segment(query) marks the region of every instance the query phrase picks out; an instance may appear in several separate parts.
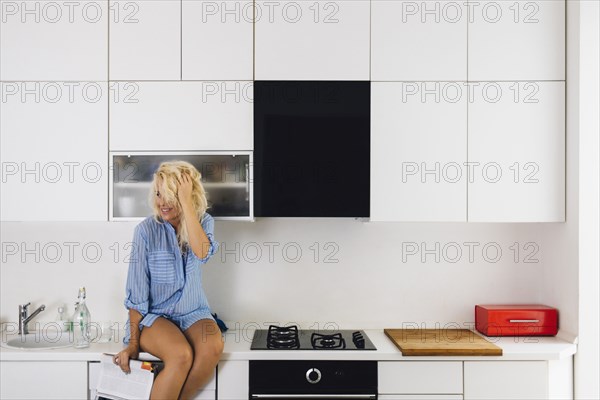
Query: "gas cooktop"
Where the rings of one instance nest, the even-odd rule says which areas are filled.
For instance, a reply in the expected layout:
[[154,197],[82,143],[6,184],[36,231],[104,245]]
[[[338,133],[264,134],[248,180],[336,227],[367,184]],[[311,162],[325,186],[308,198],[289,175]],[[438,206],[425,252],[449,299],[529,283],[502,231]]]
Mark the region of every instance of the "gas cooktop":
[[253,339],[251,346],[251,350],[377,350],[364,331],[360,330],[300,330],[297,326],[281,327],[272,325],[267,329],[256,330]]

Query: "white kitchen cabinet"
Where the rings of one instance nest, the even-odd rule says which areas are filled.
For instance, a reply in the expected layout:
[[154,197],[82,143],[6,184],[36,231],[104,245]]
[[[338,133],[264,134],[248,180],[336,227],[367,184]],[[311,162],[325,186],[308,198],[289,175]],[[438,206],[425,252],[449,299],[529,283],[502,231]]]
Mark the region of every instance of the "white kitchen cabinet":
[[371,221],[465,221],[467,210],[467,183],[464,165],[467,159],[467,98],[465,84],[458,82],[372,82],[371,90]]
[[22,399],[30,400],[35,399],[46,400],[50,399],[65,400],[69,399],[80,400],[88,398],[87,371],[87,362],[83,361],[62,362],[52,361],[23,362],[19,361],[1,361],[0,366],[1,383],[0,388],[0,398],[13,400]]
[[217,391],[219,400],[234,400],[247,399],[249,394],[249,361],[232,361],[221,361],[218,366],[218,387]]
[[473,100],[469,105],[468,122],[468,152],[470,176],[468,192],[468,220],[478,222],[560,222],[565,220],[565,82],[483,82],[472,88]]
[[182,80],[253,80],[253,14],[254,6],[253,1],[229,2],[219,2],[199,0],[184,0],[182,4]]
[[565,80],[565,0],[530,1],[526,0],[512,0],[510,1],[495,1],[469,2],[472,21],[469,25],[468,46],[468,79],[474,81],[497,80]]
[[303,1],[290,1],[276,2],[261,0],[255,2],[257,12],[257,17],[255,25],[255,80],[369,80],[370,1],[365,0],[352,0],[331,2],[327,0]]
[[521,400],[532,399],[548,399],[548,362],[544,361],[464,361],[464,396],[465,400],[475,399],[479,400],[496,399],[517,399]]
[[73,81],[90,80],[107,80],[107,2],[93,1],[63,2],[41,1],[16,1],[0,0],[1,17],[0,24],[0,81],[22,81],[69,80]]
[[111,1],[110,10],[110,67],[109,74],[110,80],[181,80],[181,0],[142,0],[138,1],[122,0]]
[[1,220],[8,221],[106,221],[108,205],[108,170],[107,165],[108,135],[107,82],[1,82],[4,94],[11,93],[0,104],[1,155],[3,171],[1,201]]
[[421,395],[425,396],[438,395],[462,395],[463,391],[463,367],[461,361],[452,361],[448,362],[442,361],[427,362],[419,361],[400,362],[392,361],[380,361],[378,364],[378,391],[380,394],[397,395]]
[[253,83],[246,81],[212,81],[210,82],[153,82],[113,83],[111,94],[113,98],[110,103],[110,148],[114,151],[148,151],[253,150]]
[[410,394],[394,394],[392,395],[379,395],[378,398],[380,400],[462,400],[464,396],[460,395],[432,395]]
[[373,0],[372,4],[371,49],[371,80],[376,81],[408,81],[412,80],[423,81],[430,80],[467,81],[467,8],[464,3],[450,0],[417,2],[398,0]]
[[[101,370],[101,362],[89,362],[88,367],[88,374],[87,378],[89,382],[89,399],[95,399],[96,391],[96,387],[97,387]],[[206,385],[192,400],[216,400],[216,388],[217,374],[215,369],[215,374],[213,377]]]
[[201,174],[203,186],[206,192],[210,215],[217,220],[253,220],[253,205],[252,152],[217,152],[110,152],[111,163],[109,200],[109,221],[142,220],[153,213],[148,197],[152,189],[152,180],[157,167],[163,162],[175,160],[185,161],[195,166]]

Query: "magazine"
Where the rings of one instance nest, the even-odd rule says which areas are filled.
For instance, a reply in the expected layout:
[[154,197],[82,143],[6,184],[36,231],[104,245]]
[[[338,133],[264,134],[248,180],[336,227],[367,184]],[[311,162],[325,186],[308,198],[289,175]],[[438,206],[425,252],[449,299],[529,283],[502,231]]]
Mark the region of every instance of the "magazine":
[[101,358],[101,369],[97,387],[96,400],[101,398],[113,400],[149,400],[154,378],[154,371],[156,365],[150,362],[135,360],[130,360],[130,365],[131,373],[125,374],[118,365],[113,363],[113,355],[104,353]]

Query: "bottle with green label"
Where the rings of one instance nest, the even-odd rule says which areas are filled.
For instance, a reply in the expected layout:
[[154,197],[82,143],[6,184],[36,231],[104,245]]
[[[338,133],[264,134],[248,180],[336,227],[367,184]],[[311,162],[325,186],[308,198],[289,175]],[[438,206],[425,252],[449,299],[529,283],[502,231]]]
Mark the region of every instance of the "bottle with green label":
[[90,323],[91,319],[89,310],[86,304],[86,291],[85,286],[79,289],[78,301],[76,304],[75,310],[72,321],[74,340],[74,348],[87,348],[90,344]]

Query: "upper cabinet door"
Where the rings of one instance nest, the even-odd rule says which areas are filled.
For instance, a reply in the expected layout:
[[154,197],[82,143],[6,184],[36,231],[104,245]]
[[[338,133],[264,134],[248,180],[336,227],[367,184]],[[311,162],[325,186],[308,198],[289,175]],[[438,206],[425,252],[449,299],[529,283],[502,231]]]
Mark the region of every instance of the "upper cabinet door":
[[376,81],[405,81],[409,80],[432,81],[446,80],[451,81],[465,81],[467,77],[467,8],[464,3],[448,0],[434,1],[372,0],[371,53],[371,80]]
[[466,203],[467,179],[464,165],[467,159],[466,149],[467,123],[467,91],[464,83],[448,82],[372,82],[372,92],[371,123],[372,127],[371,142],[371,221],[466,221]]
[[110,109],[110,147],[112,151],[182,151],[205,150],[252,150],[253,146],[253,87],[252,82],[228,81],[215,82],[131,82],[112,83]]
[[370,1],[366,0],[328,1],[329,0],[275,2],[262,0],[256,1],[255,48],[255,80],[369,80]]
[[369,217],[370,173],[370,81],[255,81],[254,123],[254,184],[255,216],[262,217]]
[[1,0],[0,39],[0,81],[42,81],[46,80],[85,81],[107,81],[107,2],[99,1],[56,2],[48,1],[11,1]]
[[[1,220],[8,221],[106,221],[108,208],[107,131],[108,112],[107,107],[107,84],[95,82],[2,82],[2,91],[7,96],[0,104],[1,153],[3,174],[1,197]],[[21,93],[12,94],[17,88]],[[21,96],[25,91],[29,94]]]
[[469,80],[475,81],[496,80],[565,80],[565,0],[530,1],[526,0],[512,0],[510,1],[494,1],[470,2],[471,21],[468,36]]
[[481,84],[473,89],[473,101],[469,106],[469,135],[468,139],[470,171],[468,208],[470,221],[499,222],[562,222],[565,218],[565,82],[537,82],[503,83],[491,82]]
[[138,1],[122,0],[111,1],[110,12],[110,80],[181,80],[181,0],[142,0]]
[[182,6],[182,80],[253,80],[253,14],[254,8],[253,1],[229,2],[222,2],[195,0],[184,0]]

